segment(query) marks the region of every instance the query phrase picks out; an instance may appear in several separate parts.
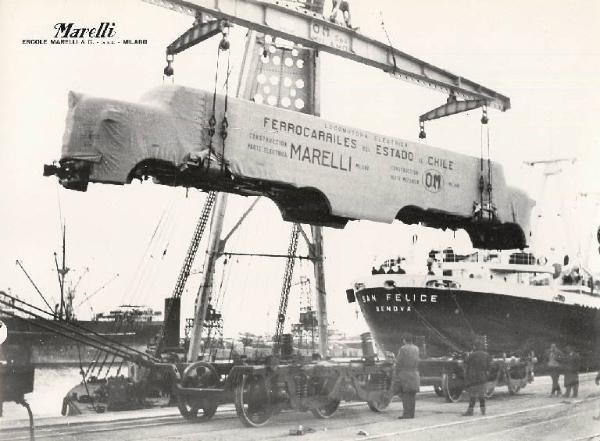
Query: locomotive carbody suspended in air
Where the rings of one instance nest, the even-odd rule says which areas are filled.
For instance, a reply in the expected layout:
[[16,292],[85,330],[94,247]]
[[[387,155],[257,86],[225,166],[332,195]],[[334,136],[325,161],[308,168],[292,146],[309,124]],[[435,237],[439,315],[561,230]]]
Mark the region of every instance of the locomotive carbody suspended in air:
[[[286,220],[341,228],[350,220],[369,220],[388,223],[398,219],[406,223],[421,223],[436,228],[466,229],[476,247],[503,249],[523,248],[530,233],[529,218],[533,201],[522,191],[507,185],[501,164],[488,162],[486,173],[480,172],[482,159],[342,125],[313,116],[228,97],[226,137],[210,135],[213,97],[209,92],[177,86],[161,86],[149,91],[137,104],[70,93],[68,114],[60,165],[45,166],[45,175],[56,174],[65,188],[85,191],[89,183],[128,184],[132,179],[151,176],[160,184],[231,192],[243,195],[266,195],[276,202]],[[218,96],[215,104],[217,121],[223,120],[224,97]],[[303,100],[297,100],[289,106],[303,107]],[[485,191],[493,179],[493,193]]]

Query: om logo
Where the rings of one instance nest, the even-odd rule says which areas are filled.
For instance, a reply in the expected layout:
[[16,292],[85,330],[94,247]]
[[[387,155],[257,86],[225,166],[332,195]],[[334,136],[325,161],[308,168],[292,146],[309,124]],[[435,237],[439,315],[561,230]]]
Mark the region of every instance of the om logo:
[[433,193],[437,193],[442,189],[443,185],[443,176],[437,170],[429,169],[424,172],[423,179],[423,184],[427,190]]

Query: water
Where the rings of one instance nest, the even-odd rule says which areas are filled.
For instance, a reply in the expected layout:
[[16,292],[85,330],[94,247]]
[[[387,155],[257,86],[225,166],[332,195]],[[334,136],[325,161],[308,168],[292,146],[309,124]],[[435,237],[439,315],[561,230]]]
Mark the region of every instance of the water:
[[[34,384],[34,391],[24,397],[30,405],[35,417],[43,417],[60,416],[63,398],[70,389],[81,382],[81,377],[78,367],[39,367],[35,369]],[[24,407],[13,402],[8,403],[4,403],[2,420],[6,420],[27,418],[27,413]],[[127,371],[124,367],[120,373],[127,375]],[[114,367],[110,374],[117,370]]]

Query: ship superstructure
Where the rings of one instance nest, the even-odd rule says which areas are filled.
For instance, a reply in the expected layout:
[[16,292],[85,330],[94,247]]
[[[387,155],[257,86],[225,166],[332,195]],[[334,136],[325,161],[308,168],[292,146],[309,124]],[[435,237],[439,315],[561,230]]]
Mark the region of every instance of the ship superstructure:
[[377,342],[386,350],[396,352],[402,332],[411,332],[423,343],[428,356],[441,356],[469,350],[474,340],[484,338],[491,353],[500,356],[508,354],[520,355],[532,352],[542,354],[553,342],[561,346],[572,345],[583,354],[587,364],[596,364],[600,332],[600,281],[595,279],[580,266],[566,266],[561,263],[550,264],[545,258],[538,258],[533,253],[516,250],[499,252],[478,250],[465,254],[455,254],[451,247],[440,251],[432,250],[427,257],[422,258],[421,270],[403,270],[403,258],[388,259],[380,266],[372,268],[371,274],[357,280],[354,286],[356,299]]

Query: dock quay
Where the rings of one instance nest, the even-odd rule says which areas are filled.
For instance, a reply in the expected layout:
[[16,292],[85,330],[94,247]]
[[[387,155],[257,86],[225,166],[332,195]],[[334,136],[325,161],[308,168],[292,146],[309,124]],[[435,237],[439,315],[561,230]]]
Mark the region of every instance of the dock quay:
[[[398,420],[402,406],[396,398],[387,409],[380,413],[370,412],[365,403],[344,403],[331,419],[318,420],[308,413],[284,412],[274,417],[268,425],[258,428],[246,428],[239,422],[233,405],[222,406],[212,420],[201,423],[189,423],[180,416],[176,408],[169,408],[129,411],[74,417],[49,417],[36,420],[35,436],[39,440],[77,440],[86,441],[116,439],[124,441],[143,440],[196,440],[209,441],[234,440],[277,440],[292,437],[290,430],[301,430],[305,439],[313,441],[328,440],[430,440],[442,438],[446,441],[491,440],[581,440],[600,441],[600,421],[594,419],[600,412],[600,388],[594,384],[594,373],[581,374],[578,399],[549,398],[550,377],[539,377],[525,390],[516,395],[510,395],[505,391],[498,392],[489,402],[487,415],[481,416],[477,409],[474,417],[461,416],[467,405],[464,394],[459,403],[446,403],[434,394],[433,389],[425,388],[418,394],[416,417],[412,420]],[[9,421],[0,420],[0,439],[17,441],[30,439],[27,419]]]

